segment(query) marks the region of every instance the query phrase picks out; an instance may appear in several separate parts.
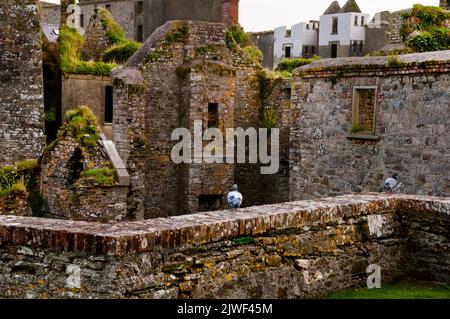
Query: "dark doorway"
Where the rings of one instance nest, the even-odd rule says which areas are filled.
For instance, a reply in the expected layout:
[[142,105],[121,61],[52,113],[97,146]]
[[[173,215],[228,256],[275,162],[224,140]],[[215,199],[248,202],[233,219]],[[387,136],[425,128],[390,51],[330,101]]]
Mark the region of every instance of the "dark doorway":
[[83,160],[82,152],[80,148],[76,148],[73,154],[69,160],[67,164],[68,174],[67,185],[71,186],[72,185],[80,178],[84,168],[83,163],[84,158]]
[[331,58],[337,58],[338,49],[338,45],[336,44],[331,44]]
[[285,49],[285,58],[289,59],[290,57],[291,59],[291,48],[290,46],[286,46]]
[[198,212],[203,212],[219,210],[221,208],[222,204],[222,200],[223,196],[221,195],[200,195],[199,200]]

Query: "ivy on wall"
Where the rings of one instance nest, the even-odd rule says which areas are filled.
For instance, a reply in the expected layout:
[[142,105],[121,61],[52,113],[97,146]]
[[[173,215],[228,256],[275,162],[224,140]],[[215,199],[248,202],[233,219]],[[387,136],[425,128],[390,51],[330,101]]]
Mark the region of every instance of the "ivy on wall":
[[417,4],[413,6],[411,12],[402,15],[404,22],[401,29],[401,34],[406,40],[407,45],[417,52],[423,52],[445,50],[450,49],[450,12],[446,11],[439,7],[429,6],[425,6]]

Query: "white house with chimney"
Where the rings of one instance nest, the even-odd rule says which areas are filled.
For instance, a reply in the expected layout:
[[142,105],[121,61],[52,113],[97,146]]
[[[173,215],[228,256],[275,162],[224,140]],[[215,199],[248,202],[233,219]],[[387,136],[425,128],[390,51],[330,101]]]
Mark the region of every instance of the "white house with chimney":
[[355,0],[348,0],[346,4],[341,8],[337,1],[333,2],[320,18],[319,43],[319,55],[323,58],[330,58],[354,56],[361,56],[364,54],[365,34],[365,27],[370,17],[370,14],[363,14]]

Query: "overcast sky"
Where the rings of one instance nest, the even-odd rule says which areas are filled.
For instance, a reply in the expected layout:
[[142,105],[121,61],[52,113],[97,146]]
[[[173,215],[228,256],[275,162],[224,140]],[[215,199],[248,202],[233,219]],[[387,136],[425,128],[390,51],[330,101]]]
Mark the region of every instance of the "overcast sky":
[[[310,20],[317,20],[320,16],[327,8],[331,4],[332,0],[240,0],[240,22],[246,31],[259,31],[270,30],[280,26],[290,26],[299,22],[306,22]],[[389,11],[394,11],[410,7],[417,2],[426,5],[439,5],[439,0],[357,0],[358,3],[363,13],[373,14],[377,12],[388,10]],[[342,7],[347,0],[338,0]],[[52,2],[59,2],[59,0],[45,0]]]

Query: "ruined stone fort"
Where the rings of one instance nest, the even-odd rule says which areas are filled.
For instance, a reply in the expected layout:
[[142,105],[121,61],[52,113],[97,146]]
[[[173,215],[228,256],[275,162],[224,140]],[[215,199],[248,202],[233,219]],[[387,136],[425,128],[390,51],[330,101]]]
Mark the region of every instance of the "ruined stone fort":
[[[368,265],[379,264],[386,284],[405,278],[450,284],[450,50],[389,56],[355,57],[320,59],[294,70],[288,78],[264,69],[254,42],[238,26],[239,0],[203,1],[112,1],[80,0],[78,8],[67,11],[70,1],[63,0],[58,7],[35,0],[5,0],[0,3],[0,220],[0,298],[319,298],[343,289],[365,286]],[[175,144],[172,134],[179,127],[193,133],[199,120],[203,129],[216,128],[223,133],[228,128],[279,130],[279,170],[274,174],[260,174],[266,163],[175,163],[170,155]],[[238,184],[245,203],[239,210],[228,210],[226,196],[233,184]],[[396,172],[403,187],[401,193],[379,193],[385,180]],[[448,2],[440,0],[442,8],[448,9]]]

